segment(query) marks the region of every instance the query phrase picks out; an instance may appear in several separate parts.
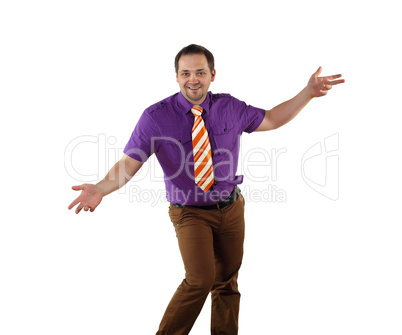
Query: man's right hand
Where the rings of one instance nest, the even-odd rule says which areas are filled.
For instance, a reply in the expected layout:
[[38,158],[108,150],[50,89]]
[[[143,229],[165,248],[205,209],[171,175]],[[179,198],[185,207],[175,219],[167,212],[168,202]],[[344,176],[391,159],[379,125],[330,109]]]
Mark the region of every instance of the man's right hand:
[[104,194],[98,186],[91,184],[82,184],[84,185],[74,186],[71,188],[76,191],[82,191],[79,197],[78,197],[70,204],[68,208],[69,210],[78,204],[79,204],[74,212],[77,214],[83,209],[86,211],[91,210],[89,211],[93,212],[102,200]]
[[105,177],[105,178],[95,185],[91,184],[83,184],[79,186],[73,186],[72,189],[78,191],[82,191],[79,197],[74,200],[69,206],[68,210],[79,204],[75,212],[77,214],[83,209],[86,211],[90,210],[92,213],[102,200],[104,196],[122,187],[134,176],[144,163],[124,154],[122,158],[114,165]]

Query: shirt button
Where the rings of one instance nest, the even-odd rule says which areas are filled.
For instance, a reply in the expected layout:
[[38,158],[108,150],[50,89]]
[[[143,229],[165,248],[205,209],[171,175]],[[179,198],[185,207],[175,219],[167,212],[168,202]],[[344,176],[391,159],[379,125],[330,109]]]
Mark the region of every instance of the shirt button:
[[179,143],[181,143],[181,140],[178,140]]
[[225,127],[224,132],[227,132],[227,129]]

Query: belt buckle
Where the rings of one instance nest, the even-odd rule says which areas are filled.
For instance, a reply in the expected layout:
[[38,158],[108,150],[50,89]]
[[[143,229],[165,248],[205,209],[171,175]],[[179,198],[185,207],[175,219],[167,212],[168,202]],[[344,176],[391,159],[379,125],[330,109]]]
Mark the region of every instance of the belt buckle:
[[229,197],[217,203],[217,207],[219,210],[224,208],[228,206],[228,205],[232,203],[232,199],[231,197],[234,191],[232,191],[232,192],[229,196]]
[[217,204],[217,208],[220,210],[226,207],[227,207],[227,202],[223,201],[222,201],[218,203]]

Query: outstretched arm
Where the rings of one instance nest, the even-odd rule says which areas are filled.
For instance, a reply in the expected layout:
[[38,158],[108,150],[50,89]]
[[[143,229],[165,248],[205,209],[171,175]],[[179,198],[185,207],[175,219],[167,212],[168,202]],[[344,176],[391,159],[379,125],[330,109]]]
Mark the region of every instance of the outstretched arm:
[[93,212],[100,203],[104,196],[115,191],[125,185],[137,172],[143,164],[143,162],[138,161],[126,155],[124,155],[112,168],[105,177],[104,179],[95,185],[91,184],[85,184],[77,186],[73,186],[72,189],[78,191],[82,191],[79,197],[78,197],[69,205],[68,209],[71,209],[78,204],[75,213],[78,214],[82,209]]
[[322,70],[321,65],[316,72],[311,77],[306,87],[298,94],[293,98],[271,109],[266,111],[265,116],[259,127],[254,131],[265,131],[278,128],[285,124],[294,118],[308,103],[311,100],[315,97],[320,97],[326,95],[331,88],[335,85],[340,84],[346,81],[343,79],[334,80],[343,76],[340,74],[322,77],[318,77]]

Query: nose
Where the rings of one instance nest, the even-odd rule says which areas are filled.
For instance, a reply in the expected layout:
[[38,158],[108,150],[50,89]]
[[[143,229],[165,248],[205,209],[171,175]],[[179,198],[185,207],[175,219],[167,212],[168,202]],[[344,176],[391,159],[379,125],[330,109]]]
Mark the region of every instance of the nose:
[[199,81],[195,73],[191,73],[193,74],[190,74],[189,82],[192,83],[198,83]]

